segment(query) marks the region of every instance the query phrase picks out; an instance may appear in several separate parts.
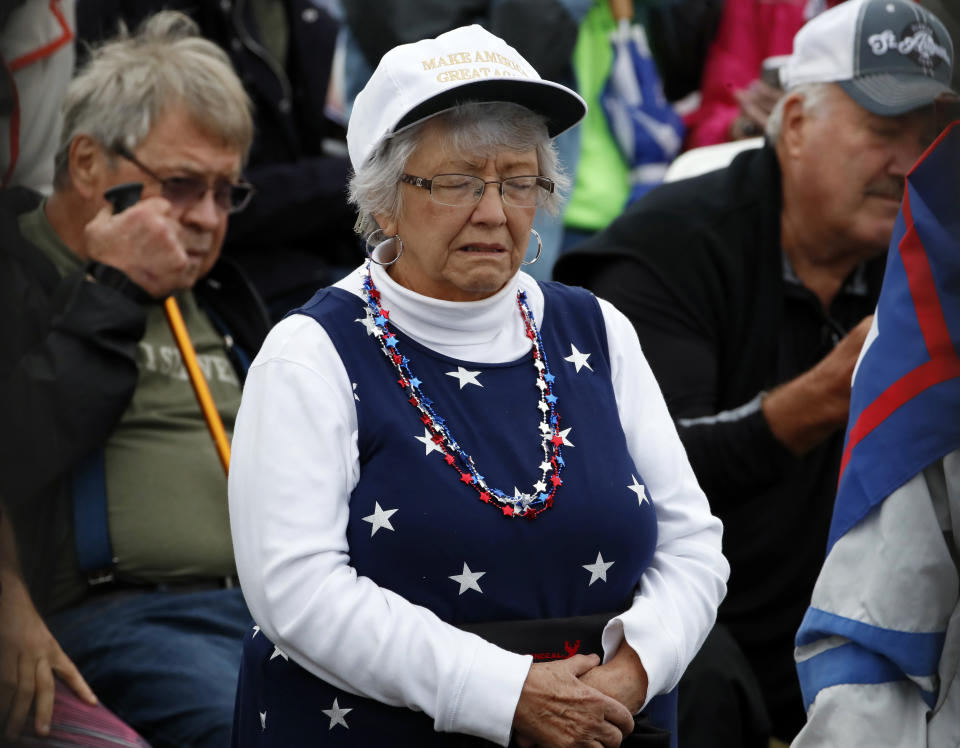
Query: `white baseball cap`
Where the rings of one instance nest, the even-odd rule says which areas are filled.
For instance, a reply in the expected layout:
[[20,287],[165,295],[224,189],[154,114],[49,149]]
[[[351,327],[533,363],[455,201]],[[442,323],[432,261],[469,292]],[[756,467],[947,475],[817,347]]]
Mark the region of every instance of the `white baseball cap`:
[[801,84],[835,82],[855,101],[869,111],[882,116],[895,116],[932,104],[940,96],[953,93],[950,85],[954,56],[952,40],[942,22],[931,13],[911,0],[848,0],[816,16],[801,28],[794,38],[792,53],[780,71],[781,86],[787,91]]
[[517,103],[546,117],[548,133],[553,137],[576,125],[586,114],[586,103],[577,93],[560,84],[542,79],[534,68],[512,47],[479,25],[472,25],[454,29],[437,37],[395,47],[385,54],[364,88],[355,99],[347,130],[347,146],[354,169],[358,169],[384,140],[417,123],[466,101]]

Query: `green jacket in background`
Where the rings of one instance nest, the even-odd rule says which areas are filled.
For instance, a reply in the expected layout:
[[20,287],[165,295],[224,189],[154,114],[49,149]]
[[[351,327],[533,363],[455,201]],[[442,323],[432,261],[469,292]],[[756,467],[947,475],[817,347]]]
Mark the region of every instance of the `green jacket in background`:
[[580,154],[571,197],[564,213],[564,223],[567,228],[584,231],[597,231],[603,229],[622,212],[629,194],[629,170],[611,133],[600,100],[612,66],[613,52],[609,37],[616,26],[607,0],[595,0],[593,6],[581,23],[573,55],[573,62],[579,92],[587,103],[588,112],[580,126],[581,138]]

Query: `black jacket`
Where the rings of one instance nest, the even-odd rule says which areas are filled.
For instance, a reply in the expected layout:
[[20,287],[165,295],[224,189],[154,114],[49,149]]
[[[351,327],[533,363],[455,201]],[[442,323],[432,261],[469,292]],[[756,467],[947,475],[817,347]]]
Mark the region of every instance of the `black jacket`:
[[[719,613],[758,670],[794,684],[793,641],[825,553],[843,435],[840,431],[800,459],[795,458],[771,433],[756,396],[810,369],[832,348],[838,337],[874,310],[882,278],[883,258],[874,259],[853,275],[826,313],[810,290],[786,280],[780,242],[781,185],[776,151],[768,147],[741,153],[728,168],[659,187],[629,207],[611,226],[559,260],[554,274],[558,280],[583,285],[615,304],[633,323],[674,418],[693,467],[715,513],[724,521],[724,552],[732,564],[728,594]],[[796,697],[796,715],[802,720],[801,701]]]
[[[18,216],[38,206],[40,195],[21,188],[0,192],[0,318],[0,410],[4,415],[0,438],[0,497],[11,513],[17,530],[24,575],[34,593],[39,608],[43,611],[46,583],[55,561],[54,554],[73,547],[72,537],[50,537],[50,528],[70,526],[71,503],[67,484],[70,472],[83,457],[102,446],[124,412],[137,384],[136,349],[145,329],[145,308],[115,288],[87,281],[79,271],[62,278],[50,260],[19,233]],[[195,286],[194,293],[219,330],[228,336],[230,357],[242,378],[248,361],[257,352],[270,326],[264,305],[238,269],[222,258],[210,273]]]

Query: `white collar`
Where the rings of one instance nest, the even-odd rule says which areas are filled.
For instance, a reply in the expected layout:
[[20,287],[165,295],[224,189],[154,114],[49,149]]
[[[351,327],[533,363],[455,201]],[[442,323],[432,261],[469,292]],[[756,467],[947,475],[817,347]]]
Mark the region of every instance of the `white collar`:
[[[520,271],[497,293],[480,301],[460,302],[442,300],[422,295],[396,283],[381,265],[372,264],[372,280],[381,293],[381,305],[389,311],[391,323],[418,342],[437,352],[462,360],[489,363],[502,363],[516,360],[530,351],[531,341],[527,338],[516,300],[517,290],[525,290],[532,314],[540,326],[544,304],[542,292],[534,279]],[[334,285],[363,299],[363,282],[366,272],[365,264]]]

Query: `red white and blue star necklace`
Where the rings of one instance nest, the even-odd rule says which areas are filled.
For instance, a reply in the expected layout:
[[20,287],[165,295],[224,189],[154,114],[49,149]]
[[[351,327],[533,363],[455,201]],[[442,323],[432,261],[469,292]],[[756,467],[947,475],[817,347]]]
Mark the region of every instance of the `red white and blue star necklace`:
[[490,487],[477,469],[472,458],[454,438],[442,417],[437,414],[430,399],[423,394],[421,381],[411,371],[408,358],[399,352],[397,338],[389,324],[389,312],[380,305],[380,292],[372,281],[369,263],[363,285],[366,302],[366,317],[372,324],[366,325],[374,334],[383,353],[398,373],[398,385],[405,391],[408,401],[420,414],[420,419],[443,455],[445,462],[457,473],[460,482],[473,488],[483,502],[496,507],[507,517],[532,519],[552,506],[557,490],[562,483],[560,475],[564,462],[562,455],[563,438],[559,432],[560,417],[557,408],[558,399],[553,391],[555,376],[551,373],[540,335],[528,306],[525,292],[517,291],[517,303],[527,336],[533,341],[532,357],[536,375],[535,385],[538,390],[539,430],[544,459],[539,466],[541,475],[530,492],[517,492],[512,496],[499,489]]

